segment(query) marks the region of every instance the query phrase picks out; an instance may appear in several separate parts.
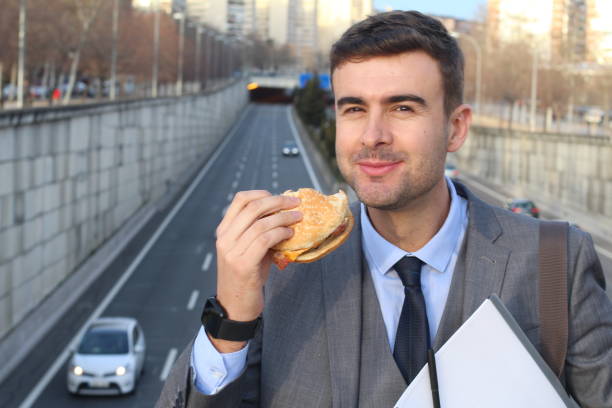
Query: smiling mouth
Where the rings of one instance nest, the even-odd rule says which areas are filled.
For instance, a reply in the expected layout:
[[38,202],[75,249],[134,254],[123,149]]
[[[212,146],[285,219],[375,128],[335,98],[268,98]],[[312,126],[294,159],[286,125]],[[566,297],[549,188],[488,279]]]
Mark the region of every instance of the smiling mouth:
[[375,177],[383,176],[391,172],[397,168],[402,162],[369,162],[365,161],[363,162],[358,162],[357,164],[361,171],[367,175]]

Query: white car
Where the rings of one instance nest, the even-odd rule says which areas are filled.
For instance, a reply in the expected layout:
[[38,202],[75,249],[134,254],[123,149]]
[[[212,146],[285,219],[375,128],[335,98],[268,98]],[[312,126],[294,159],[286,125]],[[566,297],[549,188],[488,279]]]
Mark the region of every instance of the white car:
[[142,373],[145,359],[146,349],[144,334],[137,321],[133,318],[119,317],[109,317],[98,319],[90,325],[79,342],[77,348],[70,359],[67,376],[68,392],[75,394],[110,395],[123,394],[133,392],[138,379]]

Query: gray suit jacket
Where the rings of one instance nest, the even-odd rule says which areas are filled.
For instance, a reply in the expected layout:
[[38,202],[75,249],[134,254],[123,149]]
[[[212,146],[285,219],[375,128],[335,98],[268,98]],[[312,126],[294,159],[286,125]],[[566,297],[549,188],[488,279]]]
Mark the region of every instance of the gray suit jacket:
[[[246,368],[239,378],[213,396],[202,395],[193,387],[190,366],[191,343],[178,359],[163,389],[157,407],[355,407],[359,405],[360,378],[369,372],[361,369],[362,301],[362,254],[359,206],[353,206],[356,224],[347,242],[336,251],[319,261],[311,264],[293,264],[282,272],[272,272],[265,289],[266,299],[262,330],[251,343]],[[492,292],[498,294],[535,347],[540,351],[538,305],[538,221],[484,203],[457,182],[458,193],[469,201],[469,224],[454,274],[447,302],[434,343],[434,349],[438,349]],[[570,228],[568,249],[569,337],[565,373],[566,388],[582,407],[612,408],[612,305],[605,292],[605,283],[601,267],[589,235],[576,228]],[[382,397],[379,407],[392,406],[400,395]]]

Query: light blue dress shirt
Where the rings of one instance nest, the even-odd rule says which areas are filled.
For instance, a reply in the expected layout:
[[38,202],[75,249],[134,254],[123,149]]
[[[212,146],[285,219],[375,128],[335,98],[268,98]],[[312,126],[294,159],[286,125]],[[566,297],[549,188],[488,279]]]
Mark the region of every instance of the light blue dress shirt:
[[[431,340],[435,338],[451,284],[453,273],[468,223],[468,212],[467,201],[458,195],[452,182],[447,177],[447,183],[451,199],[450,209],[444,224],[436,234],[425,246],[413,253],[408,253],[385,240],[373,227],[366,212],[365,205],[361,205],[362,245],[381,309],[391,351],[393,351],[396,333],[404,298],[403,284],[392,266],[404,256],[417,256],[424,264],[421,271],[421,284],[426,304]],[[194,343],[191,358],[191,364],[194,370],[195,386],[200,392],[210,395],[215,394],[238,377],[246,365],[248,346],[237,352],[222,354],[217,351],[201,327]]]

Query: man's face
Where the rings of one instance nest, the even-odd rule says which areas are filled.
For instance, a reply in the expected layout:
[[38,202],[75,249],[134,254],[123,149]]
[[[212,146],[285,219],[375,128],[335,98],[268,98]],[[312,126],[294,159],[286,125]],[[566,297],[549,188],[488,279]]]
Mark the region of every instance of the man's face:
[[346,180],[354,189],[362,202],[370,207],[389,210],[400,209],[431,191],[436,184],[443,182],[444,164],[447,150],[451,150],[448,140],[448,121],[444,111],[444,95],[441,75],[436,61],[422,51],[416,51],[393,56],[375,57],[357,63],[349,62],[339,66],[333,73],[333,83],[335,94],[337,124],[336,139],[336,151],[339,167]]

